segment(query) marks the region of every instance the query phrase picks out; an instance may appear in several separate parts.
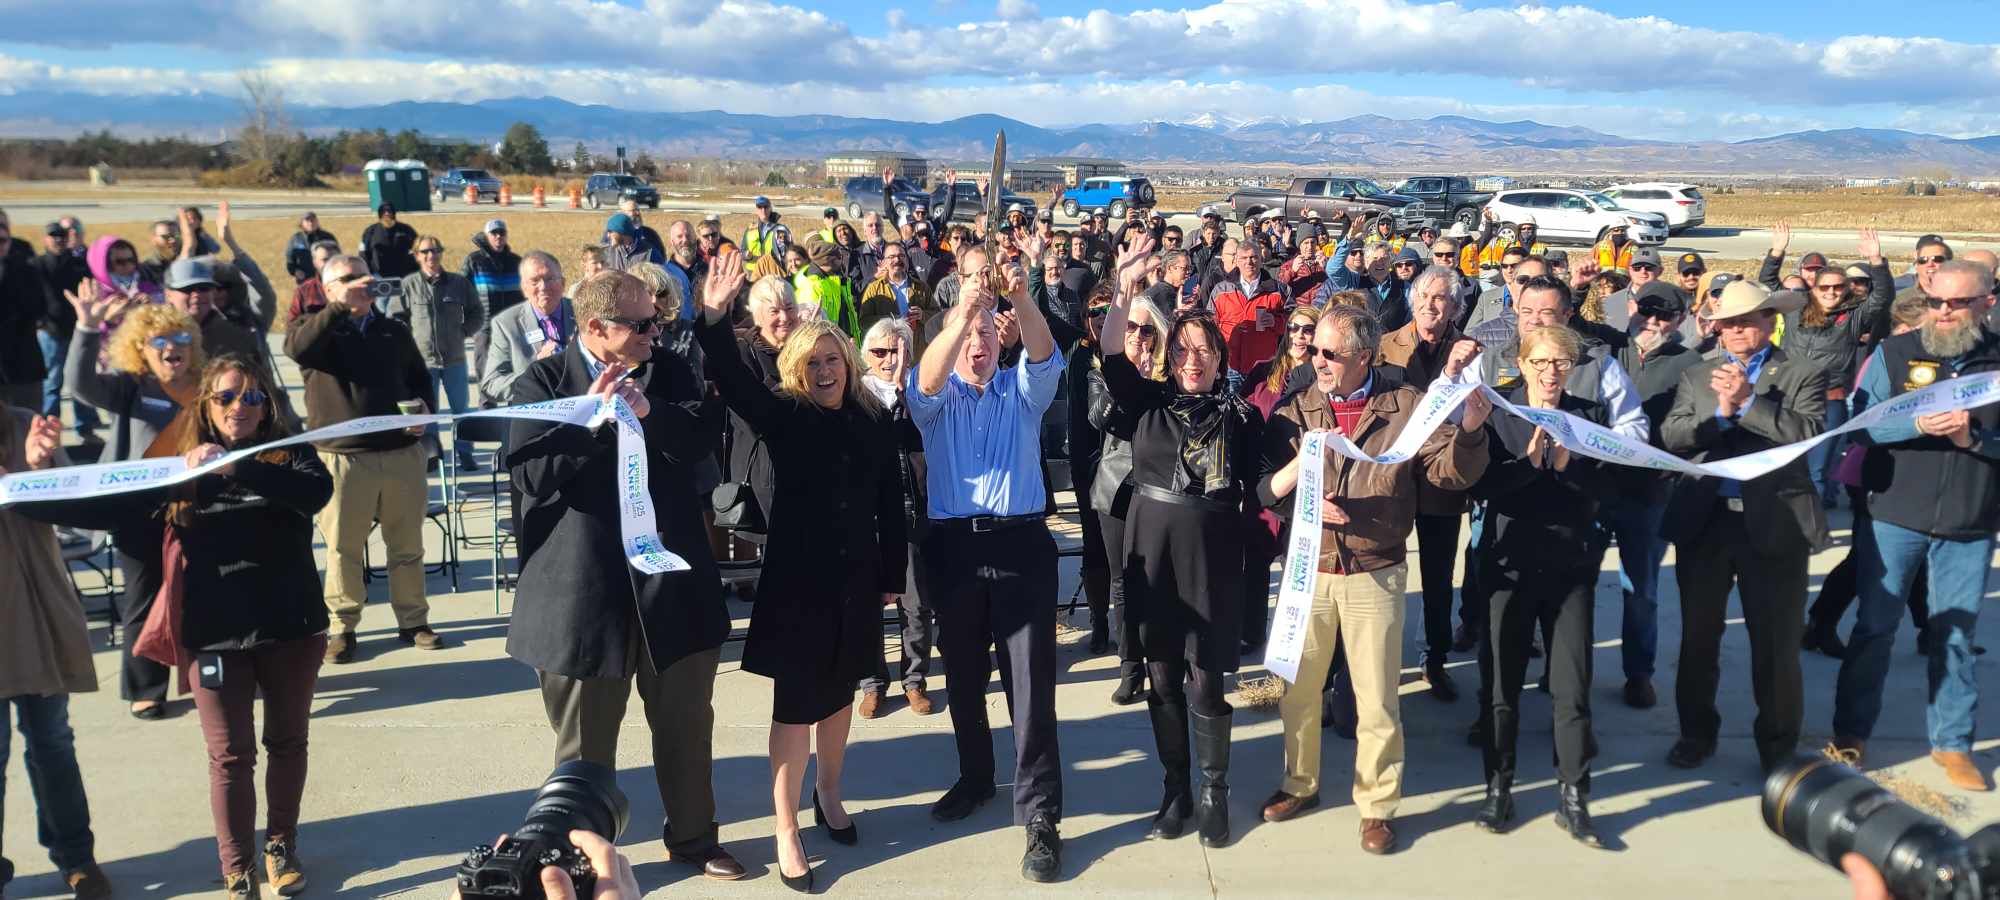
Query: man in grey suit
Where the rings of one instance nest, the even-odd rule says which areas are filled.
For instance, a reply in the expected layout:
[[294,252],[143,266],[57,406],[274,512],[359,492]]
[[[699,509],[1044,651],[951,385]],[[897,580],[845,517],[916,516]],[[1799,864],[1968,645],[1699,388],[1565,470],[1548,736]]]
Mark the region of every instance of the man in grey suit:
[[534,361],[559,354],[575,336],[578,329],[569,300],[564,297],[565,283],[559,262],[545,251],[532,251],[522,257],[518,270],[525,301],[495,314],[489,326],[490,342],[479,381],[483,407],[497,407],[510,403],[513,383]]
[[[1676,687],[1680,734],[1666,761],[1681,769],[1698,766],[1715,752],[1720,721],[1715,702],[1719,678],[1719,654],[1730,590],[1737,587],[1750,640],[1753,692],[1759,711],[1752,730],[1762,765],[1767,771],[1790,755],[1799,739],[1804,709],[1800,657],[1809,554],[1826,540],[1826,522],[1803,455],[1775,471],[1747,481],[1683,476],[1677,481],[1667,509],[1664,535],[1677,545],[1676,575],[1683,606],[1683,631]],[[1730,458],[1812,438],[1823,430],[1827,374],[1805,359],[1793,360],[1770,342],[1778,317],[1803,307],[1805,296],[1739,280],[1725,288],[1710,314],[1719,328],[1719,350],[1681,375],[1674,403],[1660,430],[1665,449],[1698,461]]]

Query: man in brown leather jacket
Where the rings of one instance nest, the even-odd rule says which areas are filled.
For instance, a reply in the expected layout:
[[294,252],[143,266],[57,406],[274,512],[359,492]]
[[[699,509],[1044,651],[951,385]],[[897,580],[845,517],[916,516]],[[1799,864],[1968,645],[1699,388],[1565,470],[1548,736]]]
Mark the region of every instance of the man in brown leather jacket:
[[[1413,458],[1393,465],[1359,462],[1331,454],[1322,462],[1326,486],[1320,563],[1297,680],[1288,687],[1279,707],[1283,718],[1286,771],[1282,786],[1263,806],[1265,821],[1279,822],[1318,805],[1321,719],[1320,693],[1336,640],[1341,640],[1353,677],[1358,716],[1353,798],[1361,819],[1361,846],[1367,853],[1389,853],[1396,841],[1390,823],[1400,799],[1403,747],[1398,700],[1407,542],[1417,515],[1420,484],[1461,492],[1481,477],[1488,462],[1485,423],[1491,405],[1479,394],[1465,400],[1462,428],[1442,422]],[[1311,351],[1316,384],[1279,403],[1265,429],[1265,470],[1258,492],[1268,507],[1286,506],[1298,482],[1300,441],[1309,430],[1338,431],[1370,455],[1381,455],[1407,426],[1421,404],[1422,391],[1402,382],[1395,370],[1373,367],[1383,334],[1374,317],[1360,307],[1329,306],[1317,325]]]

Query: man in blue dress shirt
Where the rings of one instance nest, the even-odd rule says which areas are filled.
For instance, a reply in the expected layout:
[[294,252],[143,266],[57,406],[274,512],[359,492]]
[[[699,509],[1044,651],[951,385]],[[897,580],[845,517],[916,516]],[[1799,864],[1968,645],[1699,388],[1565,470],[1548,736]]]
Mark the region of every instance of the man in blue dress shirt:
[[[949,707],[960,763],[960,777],[931,810],[940,821],[962,820],[995,793],[995,764],[985,700],[995,649],[1012,719],[1017,758],[1014,785],[1015,822],[1028,830],[1022,874],[1031,881],[1051,882],[1060,871],[1062,789],[1055,709],[1056,547],[1045,523],[1047,498],[1041,472],[1040,423],[1061,384],[1064,363],[1040,308],[1028,299],[1026,274],[1019,264],[997,265],[985,249],[976,246],[959,254],[960,298],[922,358],[905,396],[926,448],[929,530],[922,549],[933,591],[948,685]],[[1016,365],[1002,371],[995,308],[1002,300],[1012,305],[1024,351]]]

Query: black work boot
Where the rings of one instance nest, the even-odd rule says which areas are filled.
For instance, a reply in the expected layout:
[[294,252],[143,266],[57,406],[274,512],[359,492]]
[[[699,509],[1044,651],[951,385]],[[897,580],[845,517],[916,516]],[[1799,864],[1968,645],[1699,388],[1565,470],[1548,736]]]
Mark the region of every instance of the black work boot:
[[1559,788],[1559,801],[1554,821],[1580,843],[1595,848],[1602,848],[1602,842],[1592,825],[1588,808],[1587,792],[1577,786],[1562,784]]
[[1515,814],[1514,803],[1511,794],[1511,776],[1489,775],[1484,801],[1476,818],[1476,823],[1481,829],[1493,833],[1504,833],[1511,824]]

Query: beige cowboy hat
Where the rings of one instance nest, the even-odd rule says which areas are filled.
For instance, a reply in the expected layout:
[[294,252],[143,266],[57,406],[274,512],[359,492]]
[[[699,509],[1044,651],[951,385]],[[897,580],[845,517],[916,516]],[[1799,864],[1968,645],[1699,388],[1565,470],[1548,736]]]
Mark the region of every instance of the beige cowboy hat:
[[1808,302],[1804,294],[1791,290],[1772,291],[1759,284],[1739,279],[1730,282],[1704,313],[1709,320],[1726,319],[1769,308],[1781,315],[1796,312]]
[[1461,240],[1470,237],[1470,233],[1463,222],[1456,222],[1444,233],[1444,237],[1456,240]]

